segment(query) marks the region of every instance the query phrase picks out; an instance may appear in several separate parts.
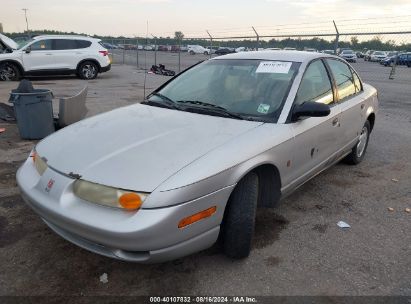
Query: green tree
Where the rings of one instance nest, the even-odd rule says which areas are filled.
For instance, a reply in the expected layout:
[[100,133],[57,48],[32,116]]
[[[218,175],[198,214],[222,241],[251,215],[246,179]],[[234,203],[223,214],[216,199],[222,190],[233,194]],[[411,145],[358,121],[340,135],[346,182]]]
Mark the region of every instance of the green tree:
[[178,40],[182,40],[184,38],[184,34],[180,31],[176,31],[174,37],[174,39]]

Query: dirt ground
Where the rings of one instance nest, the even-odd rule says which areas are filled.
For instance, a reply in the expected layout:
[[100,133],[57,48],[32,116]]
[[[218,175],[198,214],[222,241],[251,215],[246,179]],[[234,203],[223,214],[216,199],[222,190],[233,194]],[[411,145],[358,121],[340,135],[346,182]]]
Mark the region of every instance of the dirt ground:
[[[258,211],[253,251],[249,258],[239,261],[228,259],[215,247],[182,259],[162,264],[142,265],[123,262],[96,255],[71,244],[52,232],[22,200],[16,187],[15,172],[36,142],[20,140],[16,124],[0,122],[0,128],[7,128],[0,137],[0,295],[112,295],[320,295],[324,296],[339,295],[411,295],[411,214],[404,211],[411,206],[411,69],[402,71],[401,76],[392,81],[380,76],[388,70],[376,64],[359,63],[355,65],[363,79],[378,88],[381,106],[365,159],[358,167],[338,164],[310,181],[274,209]],[[93,115],[140,101],[143,96],[144,73],[129,65],[114,65],[112,70],[89,83],[88,115]],[[72,77],[34,79],[34,86],[52,89],[56,97],[70,95],[80,90],[85,82]],[[9,91],[18,83],[0,83],[0,102],[7,102]],[[147,92],[165,81],[167,77],[148,75]],[[336,226],[340,219],[350,224],[352,228],[344,230]],[[98,278],[105,272],[108,276],[108,284],[101,283]]]

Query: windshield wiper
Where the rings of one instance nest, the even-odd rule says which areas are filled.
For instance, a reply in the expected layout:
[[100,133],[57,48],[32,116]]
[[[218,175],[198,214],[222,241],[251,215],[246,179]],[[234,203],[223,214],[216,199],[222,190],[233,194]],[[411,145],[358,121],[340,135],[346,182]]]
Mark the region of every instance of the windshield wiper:
[[153,93],[149,95],[151,96],[155,96],[159,97],[164,100],[174,103],[174,101],[168,97],[158,92],[153,92]]
[[243,120],[245,118],[238,114],[229,111],[225,108],[214,104],[195,100],[179,100],[178,103],[188,104],[198,106],[200,107],[195,107],[202,110],[206,110],[215,114],[219,114],[228,117]]
[[162,100],[163,101],[148,100],[150,99],[145,100],[140,104],[144,104],[156,106],[180,110],[180,107],[177,106],[173,100],[166,96],[160,93],[156,92],[155,92],[150,95],[151,96],[156,96],[161,98]]

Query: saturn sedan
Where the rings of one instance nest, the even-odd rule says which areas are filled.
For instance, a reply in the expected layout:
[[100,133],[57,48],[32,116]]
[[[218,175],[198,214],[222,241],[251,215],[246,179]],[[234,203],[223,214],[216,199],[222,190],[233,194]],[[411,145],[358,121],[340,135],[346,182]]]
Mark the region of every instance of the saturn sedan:
[[273,207],[282,198],[322,171],[343,159],[349,164],[359,164],[364,158],[370,134],[373,129],[378,106],[377,91],[370,85],[363,83],[352,67],[339,57],[325,54],[293,51],[260,51],[237,53],[219,57],[200,63],[181,73],[157,89],[143,102],[92,117],[65,128],[38,143],[17,173],[17,181],[24,199],[52,230],[69,241],[93,252],[122,260],[146,263],[158,262],[175,259],[211,247],[218,239],[225,254],[233,258],[243,258],[249,255],[252,245],[257,207]]

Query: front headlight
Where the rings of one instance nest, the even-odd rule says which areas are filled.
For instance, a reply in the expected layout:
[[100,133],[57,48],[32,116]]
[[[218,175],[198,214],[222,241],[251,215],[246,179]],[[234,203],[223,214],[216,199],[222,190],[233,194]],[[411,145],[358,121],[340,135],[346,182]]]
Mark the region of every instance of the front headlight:
[[148,194],[144,193],[139,193],[115,188],[94,183],[82,180],[76,180],[73,185],[73,190],[75,195],[84,200],[95,203],[111,207],[119,208],[129,210],[135,210],[139,209],[146,198],[147,198]]
[[35,150],[33,150],[32,154],[29,156],[33,158],[32,159],[35,167],[40,176],[44,174],[44,173],[48,167],[46,162],[43,158],[39,156]]

